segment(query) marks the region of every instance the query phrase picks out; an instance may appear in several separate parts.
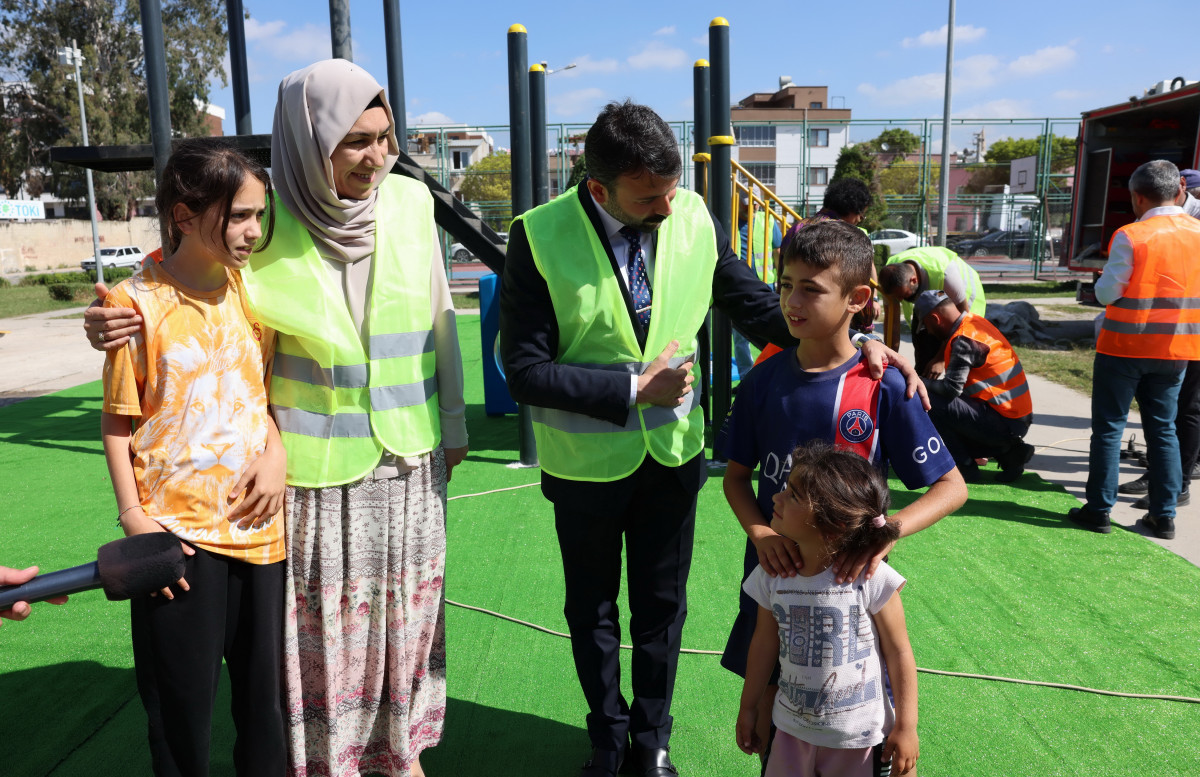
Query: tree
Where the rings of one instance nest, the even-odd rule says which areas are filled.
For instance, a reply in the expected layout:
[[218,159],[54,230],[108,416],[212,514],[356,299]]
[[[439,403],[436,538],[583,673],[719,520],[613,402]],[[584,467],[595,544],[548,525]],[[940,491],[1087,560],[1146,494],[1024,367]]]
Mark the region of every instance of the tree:
[[[922,166],[918,163],[905,160],[896,160],[878,173],[878,180],[882,193],[886,195],[918,195],[923,193],[919,185]],[[929,200],[937,200],[937,183],[939,179],[940,165],[931,163],[923,194]]]
[[584,154],[579,154],[573,164],[569,179],[566,187],[568,190],[580,184],[587,175],[586,158]]
[[[1034,138],[1005,138],[992,143],[985,155],[986,165],[977,165],[964,191],[972,193],[983,193],[987,186],[1008,184],[1010,174],[1010,164],[1013,160],[1038,155],[1045,136]],[[1052,135],[1050,150],[1050,172],[1061,172],[1076,163],[1076,139]]]
[[465,169],[460,191],[461,196],[464,201],[472,202],[486,221],[499,231],[506,231],[512,218],[511,167],[511,156],[506,152],[496,152]]
[[884,130],[877,138],[867,142],[870,147],[877,152],[884,152],[891,153],[902,159],[905,155],[916,152],[921,146],[921,138],[910,131],[903,128],[896,127]]
[[[82,72],[91,145],[149,144],[150,140],[149,111],[139,5],[135,0],[0,0],[0,58],[19,79],[8,86],[0,127],[4,163],[0,165],[0,184],[12,193],[20,183],[47,172],[46,188],[67,199],[84,199],[83,169],[48,162],[50,146],[81,145],[81,124],[73,69],[58,66],[57,49],[77,40],[83,56]],[[222,61],[227,49],[225,6],[220,0],[163,0],[162,12],[172,132],[177,136],[205,135],[203,108],[209,102],[209,81],[214,73],[223,73]],[[128,219],[138,199],[154,194],[153,177],[145,171],[94,175],[98,206],[106,218]]]
[[465,169],[464,180],[460,188],[462,198],[467,201],[492,203],[498,201],[511,202],[511,156],[505,152],[496,152]]
[[872,147],[869,142],[845,146],[839,152],[832,180],[844,177],[856,178],[866,183],[872,192],[872,203],[865,212],[860,226],[870,232],[880,229],[888,212],[877,177],[877,161]]

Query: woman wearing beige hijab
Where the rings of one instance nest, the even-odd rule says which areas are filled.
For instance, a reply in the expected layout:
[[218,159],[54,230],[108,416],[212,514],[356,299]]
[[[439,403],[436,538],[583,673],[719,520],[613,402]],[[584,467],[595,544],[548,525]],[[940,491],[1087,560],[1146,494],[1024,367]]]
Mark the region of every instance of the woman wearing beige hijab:
[[[326,60],[290,74],[281,82],[272,138],[272,174],[279,206],[274,238],[265,252],[253,255],[246,283],[255,315],[279,334],[271,381],[271,403],[288,458],[287,522],[289,575],[285,601],[284,680],[292,775],[422,775],[418,754],[440,740],[445,709],[444,569],[446,481],[466,453],[462,370],[453,311],[427,188],[408,178],[388,175],[398,150],[391,111],[380,85],[364,70],[344,60]],[[95,346],[117,348],[138,324],[131,311],[93,309],[84,325]]]

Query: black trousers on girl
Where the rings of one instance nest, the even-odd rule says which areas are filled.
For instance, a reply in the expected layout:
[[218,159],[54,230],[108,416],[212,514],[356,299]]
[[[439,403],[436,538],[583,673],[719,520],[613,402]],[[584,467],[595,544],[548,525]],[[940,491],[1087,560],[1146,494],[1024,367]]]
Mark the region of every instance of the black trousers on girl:
[[186,578],[191,590],[186,592],[173,585],[174,601],[160,595],[131,600],[131,625],[138,690],[148,717],[150,747],[155,775],[159,777],[205,777],[209,772],[209,751],[214,703],[224,657],[231,680],[232,713],[237,733],[233,756],[237,775],[244,777],[282,777],[286,772],[287,748],[281,703],[281,654],[285,562],[258,566],[196,548],[195,555],[186,557]]

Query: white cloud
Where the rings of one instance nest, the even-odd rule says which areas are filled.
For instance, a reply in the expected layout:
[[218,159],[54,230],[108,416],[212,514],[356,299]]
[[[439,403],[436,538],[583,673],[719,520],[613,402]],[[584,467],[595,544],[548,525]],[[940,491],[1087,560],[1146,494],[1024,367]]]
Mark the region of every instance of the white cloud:
[[653,33],[656,36],[668,36],[676,34],[676,27],[673,25],[660,28]]
[[408,114],[407,119],[407,124],[411,126],[450,125],[455,123],[453,119],[445,114],[438,111],[430,111],[415,115]]
[[[900,44],[905,48],[928,47],[940,46],[945,47],[947,40],[948,24],[944,24],[938,29],[925,32],[914,38],[904,38]],[[986,28],[976,27],[972,25],[955,25],[955,44],[972,42],[982,39],[986,33]]]
[[1045,47],[1032,54],[1024,55],[1016,59],[1009,65],[1009,69],[1015,76],[1032,76],[1063,68],[1073,63],[1077,57],[1075,50],[1068,45]]
[[[872,98],[884,105],[906,105],[923,101],[940,100],[944,98],[944,72],[939,71],[905,78],[881,87],[868,83],[860,84],[857,89],[859,93]],[[995,84],[1002,68],[1000,59],[992,55],[976,55],[958,61],[955,66],[953,88],[955,95],[969,94],[983,90]]]
[[586,54],[571,61],[577,66],[568,70],[557,69],[555,75],[562,78],[573,78],[585,74],[604,74],[616,72],[620,69],[620,63],[616,60],[611,58],[601,59],[595,59],[590,55]]
[[261,22],[252,17],[245,21],[245,32],[247,41],[255,44],[256,48],[264,51],[276,59],[287,61],[300,61],[309,62],[332,57],[332,46],[329,28],[308,24],[292,29],[287,29],[287,22],[280,20]]
[[586,88],[548,96],[548,102],[556,115],[571,118],[577,117],[581,114],[595,115],[607,97],[603,89],[596,88]]
[[688,54],[684,50],[667,46],[657,41],[651,41],[644,50],[627,58],[628,64],[635,69],[672,69],[686,66],[690,61]]
[[1000,118],[1022,118],[1034,116],[1031,102],[1027,100],[1002,98],[973,105],[952,111],[955,118],[981,119]]

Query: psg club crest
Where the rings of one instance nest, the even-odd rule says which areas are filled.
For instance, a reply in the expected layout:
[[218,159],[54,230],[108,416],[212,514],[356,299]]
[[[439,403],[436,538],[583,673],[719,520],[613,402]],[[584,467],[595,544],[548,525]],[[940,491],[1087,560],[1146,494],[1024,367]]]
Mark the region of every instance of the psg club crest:
[[843,413],[839,420],[839,431],[846,441],[855,444],[860,443],[867,439],[874,432],[874,422],[866,411],[859,409],[853,409]]

